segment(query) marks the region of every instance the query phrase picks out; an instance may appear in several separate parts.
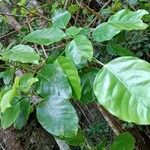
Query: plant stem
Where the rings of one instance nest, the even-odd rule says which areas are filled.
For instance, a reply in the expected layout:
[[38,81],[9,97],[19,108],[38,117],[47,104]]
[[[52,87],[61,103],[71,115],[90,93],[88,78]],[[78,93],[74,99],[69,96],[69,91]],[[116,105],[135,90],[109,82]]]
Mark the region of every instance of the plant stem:
[[94,57],[93,58],[94,61],[102,66],[106,65],[104,64],[98,60]]

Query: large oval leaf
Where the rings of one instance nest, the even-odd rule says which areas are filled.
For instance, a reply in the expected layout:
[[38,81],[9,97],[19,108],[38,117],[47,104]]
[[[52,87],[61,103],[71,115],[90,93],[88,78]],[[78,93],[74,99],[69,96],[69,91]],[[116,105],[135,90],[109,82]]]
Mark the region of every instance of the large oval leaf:
[[52,20],[53,26],[55,26],[59,28],[66,28],[66,27],[68,23],[71,18],[71,16],[70,12],[66,11],[68,10],[61,9],[57,9],[57,11],[56,9],[52,15]]
[[58,95],[55,95],[51,96],[46,100],[38,105],[37,110],[37,117],[39,121],[45,130],[54,135],[63,138],[70,138],[74,137],[77,133],[78,129],[78,118],[75,110],[68,100],[64,99],[62,96]]
[[94,83],[94,91],[97,98],[100,103],[101,104],[111,113],[121,119],[128,122],[133,122],[139,124],[150,124],[150,92],[150,64],[145,61],[139,59],[134,57],[121,57],[116,59],[105,65],[104,66],[100,72],[98,73]]
[[61,96],[66,99],[70,98],[72,93],[72,91],[66,75],[60,67],[56,64],[49,64],[45,66],[44,66],[40,72],[39,71],[37,78],[38,76],[39,82],[37,82],[37,92],[44,98],[46,98],[53,95],[57,95]]
[[31,63],[38,64],[39,59],[39,55],[34,51],[34,49],[27,45],[23,45],[22,44],[15,46],[11,49],[6,51],[2,54],[4,58],[6,58],[12,61],[17,61],[23,63]]
[[81,95],[81,91],[80,78],[78,74],[78,72],[76,68],[72,62],[67,58],[63,56],[60,56],[57,60],[57,62],[61,67],[66,74],[70,83],[71,87],[72,85],[72,90],[73,94],[72,92],[74,98],[80,99]]
[[25,40],[29,42],[38,43],[36,44],[44,45],[48,45],[52,44],[56,42],[58,42],[63,38],[65,37],[65,34],[61,29],[52,27],[47,29],[36,30],[27,35],[24,39]]
[[83,67],[87,62],[87,61],[91,61],[93,56],[93,49],[92,44],[88,39],[86,36],[82,35],[78,35],[77,37],[68,44],[65,50],[66,56],[72,60],[75,65],[79,68]]

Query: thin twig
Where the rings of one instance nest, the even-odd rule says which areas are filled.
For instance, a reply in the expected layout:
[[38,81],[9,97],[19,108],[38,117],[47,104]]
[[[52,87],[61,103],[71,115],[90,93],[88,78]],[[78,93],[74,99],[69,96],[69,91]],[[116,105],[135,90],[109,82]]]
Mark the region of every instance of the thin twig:
[[43,45],[41,45],[41,47],[45,56],[46,60],[48,57],[48,56],[45,49]]

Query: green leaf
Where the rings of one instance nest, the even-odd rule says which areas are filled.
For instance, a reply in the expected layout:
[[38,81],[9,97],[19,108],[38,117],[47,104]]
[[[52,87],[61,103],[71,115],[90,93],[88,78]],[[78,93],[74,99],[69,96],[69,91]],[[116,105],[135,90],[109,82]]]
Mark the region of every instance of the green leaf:
[[66,35],[70,37],[75,37],[79,32],[80,34],[80,31],[84,28],[79,27],[81,28],[74,27],[76,26],[72,26],[66,30]]
[[65,34],[61,29],[52,27],[50,28],[38,30],[36,30],[27,35],[24,39],[25,40],[29,42],[38,43],[36,44],[44,45],[48,45],[52,44],[56,42],[58,42],[63,38],[65,37]]
[[123,30],[134,30],[145,29],[149,26],[147,24],[143,23],[144,22],[140,19],[146,14],[148,14],[148,12],[144,10],[140,10],[134,11],[135,12],[125,9],[124,9],[113,15],[108,19],[108,21],[101,24],[97,26],[94,30],[92,35],[95,41],[100,42],[107,41],[111,39],[116,35]]
[[119,150],[117,149],[122,150],[134,150],[135,148],[135,140],[133,136],[129,133],[123,133],[119,135],[114,141],[110,148],[110,150]]
[[77,134],[78,135],[76,135],[71,138],[64,138],[62,139],[70,145],[77,146],[81,146],[85,144],[85,135],[83,131],[79,128]]
[[95,30],[94,30],[92,35],[95,41],[100,42],[111,40],[113,37],[119,33],[120,33],[120,30],[113,26],[112,26],[106,22],[104,23],[103,23],[97,26]]
[[38,74],[37,79],[38,77],[39,81],[36,86],[37,88],[37,92],[44,98],[46,98],[53,95],[58,95],[63,97],[61,98],[67,99],[71,97],[72,93],[72,91],[66,75],[60,67],[56,64],[47,64],[49,65],[45,65]]
[[21,91],[26,92],[24,93],[28,93],[31,88],[31,87],[34,83],[38,81],[38,78],[34,78],[33,75],[34,74],[28,73],[27,73],[23,75],[20,80],[20,87]]
[[150,119],[149,115],[150,111],[150,78],[150,64],[147,62],[139,59],[135,57],[131,57],[130,56],[126,57],[122,57],[115,59],[104,66],[99,73],[98,73],[94,82],[94,91],[97,98],[100,104],[102,104],[110,113],[123,120],[129,122],[133,122],[137,124],[150,124]]
[[23,63],[29,63],[38,64],[39,59],[39,55],[34,51],[34,49],[27,45],[24,45],[20,44],[20,45],[15,46],[11,49],[6,51],[2,54],[4,58],[6,58],[12,61],[17,61]]
[[52,15],[52,22],[54,27],[62,28],[62,29],[66,28],[66,27],[69,22],[71,18],[71,14],[66,10],[62,9],[58,9],[54,11]]
[[77,133],[78,129],[78,118],[75,110],[68,100],[63,97],[60,95],[56,94],[56,95],[51,96],[47,99],[38,105],[37,110],[37,117],[40,123],[43,127],[46,130],[50,133],[56,136],[63,138],[70,138],[74,137]]
[[114,15],[109,18],[108,23],[113,26],[117,28],[117,29],[124,30],[134,30],[145,29],[149,26],[147,24],[143,23],[144,22],[140,19],[145,15],[149,13],[145,10],[141,10],[133,11],[135,12],[125,9],[124,9],[120,11]]
[[14,67],[9,67],[11,68],[6,69],[3,74],[3,80],[5,85],[8,85],[11,81],[13,79],[14,71],[15,71]]
[[98,74],[98,69],[93,69],[89,70],[87,73],[83,73],[83,75],[81,75],[81,81],[82,89],[81,98],[80,100],[82,104],[87,104],[92,102],[96,100],[96,99],[95,95],[93,91],[93,86],[94,80],[96,76],[97,72]]
[[86,36],[82,35],[78,35],[77,37],[68,44],[65,50],[66,56],[74,63],[76,67],[80,68],[84,66],[86,63],[87,65],[87,61],[91,61],[93,56],[93,49],[92,44],[88,39]]
[[6,92],[3,96],[0,102],[0,104],[1,112],[4,113],[5,112],[7,108],[11,107],[11,102],[17,94],[17,90],[19,86],[19,77],[16,77],[13,85],[12,89]]
[[133,53],[127,49],[122,47],[122,46],[113,42],[108,42],[106,49],[108,53],[109,53],[116,56],[116,55],[121,56],[133,56]]
[[20,108],[20,104],[18,102],[14,101],[13,104],[10,105],[13,107],[7,108],[5,112],[1,114],[1,126],[4,130],[5,129],[11,126],[14,122],[19,114]]
[[25,125],[28,119],[30,112],[30,103],[29,99],[26,98],[24,99],[20,102],[20,110],[19,114],[14,123],[15,128],[20,129]]
[[72,87],[73,97],[77,99],[80,99],[81,95],[81,91],[80,78],[78,74],[78,72],[76,68],[72,62],[67,58],[63,56],[59,57],[56,61],[60,66],[63,70],[67,76],[71,86]]

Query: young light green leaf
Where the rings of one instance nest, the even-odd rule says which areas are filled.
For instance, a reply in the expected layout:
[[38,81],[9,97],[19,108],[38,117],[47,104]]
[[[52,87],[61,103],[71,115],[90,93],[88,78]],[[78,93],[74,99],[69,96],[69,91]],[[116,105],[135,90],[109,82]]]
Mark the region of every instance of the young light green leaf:
[[80,78],[78,74],[78,72],[76,68],[72,62],[67,58],[63,56],[60,56],[56,61],[60,66],[63,70],[67,76],[71,86],[72,86],[72,90],[73,94],[72,92],[74,98],[79,99],[80,99],[81,95],[81,91]]
[[58,9],[54,11],[52,15],[52,22],[54,27],[62,28],[62,29],[66,28],[66,27],[68,23],[71,18],[71,14],[66,10],[62,9]]
[[23,45],[22,44],[15,46],[11,49],[6,51],[2,54],[4,58],[6,58],[12,61],[15,61],[23,63],[29,63],[38,64],[39,59],[39,55],[34,51],[34,49],[27,45]]
[[4,130],[5,129],[11,126],[14,122],[19,114],[20,108],[20,104],[18,102],[14,101],[12,105],[11,103],[11,107],[6,109],[6,111],[1,114],[1,126]]
[[125,9],[124,9],[113,15],[109,18],[107,22],[103,23],[96,27],[96,29],[94,30],[92,35],[95,41],[100,42],[107,41],[111,39],[116,35],[123,30],[134,30],[145,29],[149,26],[147,24],[143,23],[144,22],[140,19],[145,15],[149,13],[148,12],[144,10],[140,10],[134,11],[135,12]]
[[13,99],[17,94],[17,90],[19,86],[19,77],[16,77],[13,85],[12,89],[5,93],[0,101],[0,109],[3,114],[5,112],[7,108],[11,107],[11,102]]
[[66,30],[66,35],[73,38],[74,37],[84,28],[79,27],[81,28],[78,28],[74,26],[71,27]]
[[24,74],[20,79],[20,88],[22,92],[28,93],[31,87],[34,83],[38,81],[38,78],[34,78],[33,75],[34,74],[28,73]]
[[51,96],[47,99],[38,105],[37,110],[37,117],[40,123],[43,127],[46,130],[50,133],[56,136],[63,138],[70,138],[74,137],[77,133],[78,129],[78,118],[75,110],[69,101],[65,99],[60,94],[59,96],[56,92],[56,95]]
[[55,27],[51,27],[51,28],[36,30],[27,35],[27,36],[23,39],[29,42],[31,42],[36,43],[42,45],[48,45],[52,44],[56,42],[58,42],[63,38],[65,37],[65,33],[60,29]]
[[14,123],[15,128],[20,129],[25,125],[28,119],[30,112],[30,103],[29,99],[26,98],[24,99],[20,102],[20,110],[19,114]]
[[37,78],[39,79],[39,83],[38,81],[36,85],[37,89],[37,92],[44,98],[46,98],[53,95],[59,95],[66,99],[69,99],[71,97],[72,93],[72,91],[66,75],[60,67],[56,64],[48,64],[47,66],[46,64],[38,74]]
[[150,109],[150,76],[150,64],[147,62],[139,59],[135,57],[127,56],[125,57],[121,57],[114,60],[105,65],[104,66],[100,72],[98,73],[94,82],[94,91],[97,98],[100,104],[102,104],[110,113],[123,120],[129,122],[133,122],[137,124],[150,124],[150,115],[149,117]]
[[129,133],[125,132],[127,133],[123,133],[118,136],[114,141],[112,145],[110,146],[110,150],[119,150],[117,149],[122,150],[134,150],[135,148],[135,140],[133,136]]
[[88,39],[86,36],[82,35],[78,35],[77,37],[68,44],[65,50],[66,56],[74,63],[76,67],[81,68],[86,64],[87,64],[87,61],[91,61],[93,56],[93,48],[92,44]]
[[129,50],[125,48],[124,48],[120,45],[113,42],[108,42],[106,49],[108,53],[110,53],[112,55],[118,56],[116,55],[121,56],[133,56],[133,53]]

